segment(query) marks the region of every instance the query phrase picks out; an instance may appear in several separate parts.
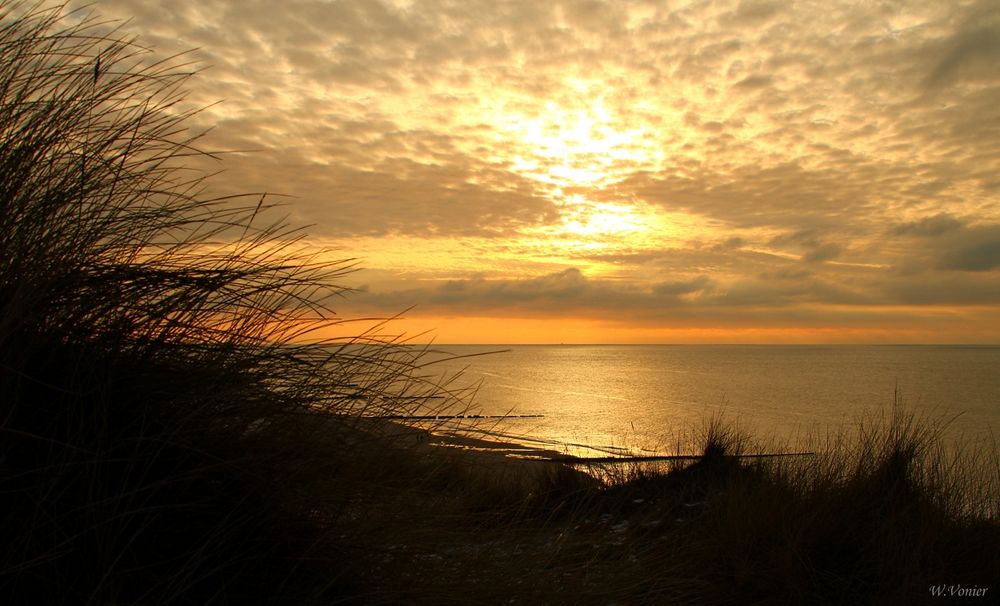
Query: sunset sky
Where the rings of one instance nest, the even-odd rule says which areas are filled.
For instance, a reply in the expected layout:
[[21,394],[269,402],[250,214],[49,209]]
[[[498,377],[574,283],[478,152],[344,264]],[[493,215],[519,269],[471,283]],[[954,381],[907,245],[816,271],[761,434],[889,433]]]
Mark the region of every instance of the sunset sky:
[[587,342],[876,342],[1000,342],[1000,4],[995,0],[704,2],[695,1],[493,0],[105,0],[93,6],[103,17],[132,19],[123,27],[162,55],[197,47],[191,58],[207,69],[189,83],[191,102],[212,105],[193,124],[213,128],[201,146],[213,150],[251,150],[226,155],[212,189],[281,193],[291,222],[309,225],[310,241],[363,261],[346,282],[360,291],[334,306],[345,317],[392,315],[414,306],[392,329],[412,334],[431,329],[440,343]]

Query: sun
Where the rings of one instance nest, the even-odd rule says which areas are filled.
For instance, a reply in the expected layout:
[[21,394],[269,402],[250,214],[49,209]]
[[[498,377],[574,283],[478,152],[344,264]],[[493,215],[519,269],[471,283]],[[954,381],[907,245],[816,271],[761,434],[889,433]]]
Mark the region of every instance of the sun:
[[576,78],[564,80],[563,86],[546,99],[512,97],[491,100],[485,115],[495,133],[494,160],[512,172],[535,182],[539,193],[548,197],[558,211],[557,220],[544,225],[521,228],[521,235],[537,246],[540,254],[566,257],[595,250],[634,249],[647,245],[666,230],[661,211],[635,200],[616,199],[611,186],[640,171],[659,171],[663,166],[665,153],[653,123],[635,108],[625,107],[622,99],[604,83]]
[[513,167],[515,171],[548,184],[561,187],[602,186],[614,181],[640,166],[648,164],[656,152],[645,145],[648,139],[641,128],[626,128],[609,113],[600,99],[592,107],[567,109],[552,102],[546,102],[544,112],[537,116],[520,121],[516,138],[519,143],[517,152],[513,159]]
[[644,217],[637,209],[630,205],[607,203],[593,203],[578,195],[571,195],[563,206],[562,220],[558,228],[563,233],[587,237],[599,236],[620,237],[644,231],[649,228],[648,217]]
[[567,86],[569,93],[562,95],[556,100],[524,104],[502,104],[493,108],[491,121],[496,131],[498,145],[513,171],[556,188],[603,187],[621,179],[634,171],[654,169],[662,165],[664,152],[655,143],[657,138],[653,129],[637,117],[608,102],[605,94],[592,92],[600,85],[573,80]]
[[655,249],[678,237],[679,231],[670,221],[669,217],[659,209],[643,203],[594,202],[579,194],[571,194],[558,202],[559,216],[556,221],[545,225],[522,228],[520,242],[532,250],[531,256],[572,264],[586,269],[589,275],[609,275],[617,271],[612,262],[598,261],[594,254],[605,255],[620,252],[633,252]]

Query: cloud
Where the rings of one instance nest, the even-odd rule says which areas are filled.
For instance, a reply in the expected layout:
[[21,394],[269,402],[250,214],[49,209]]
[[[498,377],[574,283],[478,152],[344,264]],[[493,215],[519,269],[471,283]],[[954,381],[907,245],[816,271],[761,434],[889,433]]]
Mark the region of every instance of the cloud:
[[775,1],[743,0],[731,16],[732,21],[740,23],[758,24],[771,18],[780,12],[784,3]]
[[968,224],[945,213],[941,213],[932,216],[894,226],[890,231],[893,236],[919,240],[920,245],[907,260],[916,265],[917,269],[910,268],[910,273],[919,272],[929,267],[941,270],[973,272],[986,272],[1000,267],[1000,223],[980,223]]
[[723,252],[736,250],[743,247],[748,243],[745,239],[739,236],[730,236],[723,241],[713,246],[712,250]]
[[589,278],[575,267],[529,279],[479,278],[419,283],[418,287],[395,290],[388,284],[356,297],[355,304],[377,308],[402,309],[414,304],[423,312],[458,314],[490,313],[544,317],[559,314],[597,318],[619,315],[637,318],[660,318],[665,320],[675,316],[728,317],[742,313],[753,316],[806,307],[861,311],[882,305],[981,305],[993,301],[1000,291],[997,281],[982,281],[969,274],[933,270],[922,275],[895,275],[885,270],[854,270],[848,274],[828,273],[822,274],[790,266],[783,270],[764,272],[758,275],[720,274],[713,276],[702,274],[645,283],[638,281],[608,281]]
[[948,242],[948,247],[941,256],[938,267],[942,269],[981,272],[987,271],[1000,267],[1000,225],[992,225],[968,228],[957,238]]
[[423,309],[438,310],[460,310],[464,313],[517,309],[552,310],[580,309],[590,306],[596,311],[603,307],[599,302],[607,299],[610,291],[607,287],[595,284],[586,278],[578,268],[570,268],[534,278],[520,279],[494,279],[478,278],[446,281],[442,284],[425,285],[419,288],[400,291],[371,292],[356,300],[362,304],[373,304],[377,307],[395,307],[401,309],[404,301],[414,302]]
[[843,249],[841,245],[834,243],[825,243],[815,247],[803,256],[803,260],[810,263],[819,263],[835,259],[841,256]]
[[[164,54],[195,47],[194,61],[211,67],[190,82],[192,106],[223,101],[195,117],[195,128],[215,127],[201,143],[212,149],[258,151],[227,154],[209,192],[262,191],[286,194],[290,217],[323,241],[373,240],[376,251],[409,242],[407,264],[417,267],[426,249],[451,246],[463,251],[407,274],[378,256],[377,277],[358,301],[395,312],[414,303],[454,313],[489,310],[557,316],[568,309],[603,317],[620,311],[642,321],[696,318],[818,321],[842,307],[884,319],[877,306],[990,305],[1000,258],[1000,20],[993,0],[961,4],[916,0],[891,5],[842,1],[819,4],[745,0],[730,6],[704,2],[494,1],[290,0],[279,7],[263,0],[235,2],[107,0],[96,7],[102,14],[133,19],[124,27]],[[570,230],[567,221],[600,204],[614,205],[635,229],[615,232],[612,225]]]
[[883,282],[875,292],[878,300],[890,305],[922,306],[931,309],[936,306],[956,307],[954,306],[995,307],[996,301],[1000,299],[1000,280],[983,280],[972,272],[930,271],[919,274],[900,277],[890,277]]
[[[962,64],[989,64],[994,26],[988,3],[951,11],[933,3],[912,2],[894,12],[863,4],[835,3],[823,11],[773,2],[742,2],[730,12],[707,5],[681,3],[669,9],[594,1],[445,3],[428,1],[405,5],[385,1],[293,2],[278,12],[267,2],[211,3],[177,0],[168,11],[134,0],[109,0],[99,8],[135,18],[131,24],[154,44],[200,46],[199,56],[213,65],[195,97],[226,102],[205,116],[217,126],[212,139],[270,152],[255,163],[274,189],[293,195],[318,212],[333,175],[282,169],[297,156],[380,175],[375,163],[399,156],[470,176],[466,185],[483,193],[505,179],[523,179],[505,153],[518,136],[497,132],[490,115],[473,117],[491,102],[526,120],[543,111],[546,103],[562,104],[595,92],[574,90],[567,81],[597,77],[610,87],[600,93],[609,109],[654,128],[668,159],[657,171],[638,170],[615,187],[617,193],[673,207],[678,204],[737,225],[786,225],[798,216],[853,222],[876,202],[884,208],[899,208],[961,190],[965,183],[988,189],[1000,165],[996,120],[1000,106],[995,88],[978,87],[942,100],[919,97],[922,78],[959,71]],[[706,136],[689,138],[673,131],[668,115],[680,108]],[[375,179],[337,182],[336,190],[372,188],[363,198],[382,195]],[[399,228],[427,234],[426,221],[402,221]],[[517,230],[527,216],[516,207],[508,227]],[[534,199],[548,195],[545,185],[528,180]],[[485,186],[477,176],[488,169],[498,177]],[[531,215],[544,224],[553,218],[546,212]],[[317,215],[316,230],[326,231],[325,217]],[[448,224],[435,230],[443,236],[455,232]],[[425,170],[424,178],[435,179],[439,170]],[[927,162],[944,154],[948,162]]]
[[913,235],[927,237],[935,237],[962,227],[965,223],[946,213],[940,213],[930,217],[926,217],[916,221],[912,221],[899,224],[893,227],[891,231],[893,235]]
[[772,85],[774,81],[773,76],[767,75],[755,74],[742,79],[733,85],[735,88],[742,89],[751,89],[749,90],[766,88]]
[[939,89],[961,80],[978,79],[993,80],[1000,71],[997,66],[1000,59],[1000,17],[997,12],[995,3],[986,0],[974,4],[959,28],[942,42],[937,43],[940,58],[926,78],[925,85],[928,89]]
[[652,292],[657,295],[661,295],[669,297],[676,297],[705,291],[711,289],[714,283],[708,276],[701,275],[691,279],[679,281],[671,281],[654,283],[652,287]]

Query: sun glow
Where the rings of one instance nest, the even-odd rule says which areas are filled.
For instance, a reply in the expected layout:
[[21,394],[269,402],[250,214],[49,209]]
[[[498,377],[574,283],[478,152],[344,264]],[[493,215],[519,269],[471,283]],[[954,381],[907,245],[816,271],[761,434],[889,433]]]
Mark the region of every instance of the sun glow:
[[655,171],[662,167],[665,155],[651,122],[626,107],[604,83],[567,77],[560,91],[544,102],[512,98],[491,102],[484,112],[496,135],[496,161],[506,164],[511,171],[541,183],[542,188],[559,209],[559,220],[551,224],[522,230],[522,235],[530,239],[544,240],[561,249],[586,250],[641,246],[641,242],[653,239],[662,222],[655,209],[626,200],[608,199],[608,188],[637,171]]
[[592,274],[604,274],[613,269],[588,258],[593,253],[607,254],[616,251],[635,251],[651,249],[682,236],[680,226],[670,221],[670,215],[646,204],[632,203],[593,202],[579,194],[572,194],[559,200],[560,216],[558,222],[522,230],[523,243],[531,243],[537,254],[543,254],[551,258],[561,258],[578,266],[586,266]]
[[591,93],[595,85],[572,81],[568,89],[574,92],[559,101],[548,100],[543,105],[511,111],[504,104],[494,109],[492,121],[502,145],[508,152],[507,160],[514,171],[555,187],[603,187],[636,170],[653,169],[663,164],[663,151],[654,145],[655,133],[649,126],[633,122],[634,118],[610,108],[604,95]]
[[575,194],[570,197],[565,205],[561,224],[557,227],[562,233],[584,236],[614,236],[619,237],[643,231],[649,228],[649,217],[644,217],[636,209],[629,205],[608,203],[593,203],[586,200],[581,196]]

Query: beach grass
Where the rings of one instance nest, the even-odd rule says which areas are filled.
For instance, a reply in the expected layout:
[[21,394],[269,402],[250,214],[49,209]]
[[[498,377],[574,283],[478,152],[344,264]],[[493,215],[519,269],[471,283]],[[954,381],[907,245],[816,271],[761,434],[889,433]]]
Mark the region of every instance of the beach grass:
[[[940,442],[940,424],[893,407],[886,417],[861,421],[853,431],[830,437],[813,456],[751,458],[762,446],[718,416],[705,423],[699,456],[654,464],[624,460],[578,476],[519,470],[467,456],[460,471],[438,469],[452,480],[430,491],[432,506],[390,509],[368,521],[383,530],[368,535],[363,552],[368,565],[359,573],[378,589],[376,601],[411,603],[667,604],[676,603],[723,604],[773,603],[858,604],[938,603],[954,591],[993,591],[1000,569],[1000,493],[997,489],[998,459],[996,451],[982,448],[955,449]],[[524,465],[564,468],[563,464],[520,463]]]
[[196,71],[183,56],[161,59],[92,14],[4,0],[0,4],[0,371],[4,550],[0,559],[2,591],[19,603],[228,603],[264,593],[294,604],[338,592],[345,583],[336,549],[326,547],[300,512],[339,503],[343,492],[333,485],[306,504],[298,486],[332,465],[347,466],[348,443],[319,445],[308,436],[322,430],[325,441],[348,440],[356,418],[406,413],[430,394],[443,407],[458,395],[446,384],[427,378],[420,349],[382,335],[378,324],[345,339],[305,342],[314,331],[343,322],[329,306],[348,290],[339,283],[354,268],[352,260],[332,260],[303,246],[301,232],[269,217],[272,205],[264,194],[208,198],[202,177],[187,169],[193,157],[210,160],[186,125],[195,110],[184,105],[184,83]]
[[469,390],[426,369],[424,349],[384,335],[380,324],[347,339],[306,341],[316,331],[345,321],[333,311],[354,261],[331,261],[303,246],[302,233],[273,219],[267,195],[209,198],[200,177],[186,170],[192,156],[208,157],[186,125],[183,84],[195,71],[183,56],[159,60],[97,17],[0,0],[0,528],[0,598],[6,603],[83,604],[395,604],[936,603],[932,587],[1000,590],[1000,456],[995,443],[956,450],[944,444],[937,424],[900,413],[861,423],[854,432],[830,437],[811,456],[752,458],[743,456],[781,448],[759,444],[720,417],[708,420],[690,457],[654,464],[623,460],[592,466],[509,458],[460,437],[427,439],[435,427],[399,424],[431,406],[451,411],[467,406]]

